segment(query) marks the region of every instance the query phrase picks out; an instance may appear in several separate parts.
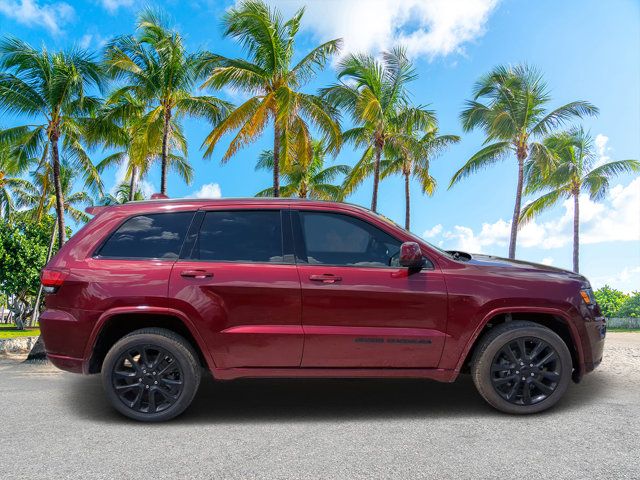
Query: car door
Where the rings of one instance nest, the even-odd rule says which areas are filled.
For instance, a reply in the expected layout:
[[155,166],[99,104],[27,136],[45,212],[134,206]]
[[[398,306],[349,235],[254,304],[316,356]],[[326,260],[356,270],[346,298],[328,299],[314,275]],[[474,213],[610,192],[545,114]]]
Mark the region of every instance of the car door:
[[300,283],[293,257],[289,211],[272,208],[257,210],[228,209],[198,212],[198,226],[191,228],[181,256],[172,269],[169,296],[198,323],[198,329],[211,349],[216,368],[259,367],[299,367],[302,353],[303,335],[301,324],[301,302]]
[[302,290],[302,322],[305,338],[302,367],[430,368],[436,367],[443,349],[446,329],[447,297],[443,277],[439,270],[426,258],[423,270],[413,271],[398,266],[398,255],[402,241],[372,223],[352,215],[327,211],[302,210],[293,213],[296,255]]

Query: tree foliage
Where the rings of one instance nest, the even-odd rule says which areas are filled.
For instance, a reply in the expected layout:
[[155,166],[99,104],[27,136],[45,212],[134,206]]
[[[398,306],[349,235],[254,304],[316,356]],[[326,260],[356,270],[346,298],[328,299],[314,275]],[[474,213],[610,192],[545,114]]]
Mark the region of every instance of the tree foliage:
[[[159,133],[155,141],[140,142],[141,137],[129,132],[131,138],[126,144],[130,148],[142,147],[143,166],[150,152],[159,154],[161,166],[161,192],[166,194],[168,169],[176,158],[174,152],[176,148],[186,155],[186,143],[179,130],[179,120],[186,116],[198,117],[216,124],[227,114],[231,107],[229,103],[209,95],[193,95],[199,76],[202,53],[188,53],[182,35],[170,27],[166,18],[161,12],[151,9],[145,9],[139,14],[137,24],[137,35],[121,35],[108,44],[105,55],[109,73],[126,84],[111,95],[119,101],[125,101],[132,108],[141,103],[144,111],[141,116],[144,130]],[[182,175],[188,182],[192,176]],[[137,128],[135,122],[127,128]]]
[[619,310],[616,313],[616,317],[625,318],[629,317],[636,318],[640,318],[640,292],[635,291],[625,299]]
[[55,194],[55,206],[57,214],[59,242],[63,243],[66,230],[64,226],[64,197],[60,177],[60,156],[65,157],[74,170],[83,177],[86,189],[102,194],[102,183],[98,172],[83,145],[84,132],[83,121],[98,109],[102,99],[91,94],[90,89],[104,90],[106,79],[102,63],[98,61],[93,53],[80,49],[72,49],[51,53],[45,47],[37,50],[20,39],[9,37],[0,41],[0,110],[31,121],[27,123],[0,131],[0,144],[11,145],[11,154],[20,164],[36,158],[40,168],[46,167],[51,169]]
[[242,148],[258,138],[269,123],[273,123],[273,196],[280,196],[279,169],[281,164],[288,165],[296,161],[300,164],[310,165],[313,157],[311,131],[312,126],[318,129],[330,153],[337,152],[341,144],[341,133],[338,111],[323,99],[315,95],[301,92],[300,88],[314,76],[340,48],[341,40],[331,40],[316,47],[294,64],[296,38],[305,9],[300,9],[292,18],[285,20],[277,9],[271,9],[264,1],[247,0],[228,10],[223,19],[224,35],[238,41],[247,55],[247,59],[233,59],[214,54],[204,55],[200,67],[208,77],[204,85],[208,87],[233,89],[251,96],[215,126],[203,143],[206,147],[205,156],[209,157],[223,135],[236,131],[222,159],[225,163]]
[[607,284],[594,292],[598,304],[604,316],[608,318],[615,317],[617,313],[624,303],[630,296],[621,291],[613,288],[608,285]]
[[373,188],[371,210],[377,211],[377,202],[383,152],[386,147],[401,149],[408,139],[406,131],[397,127],[402,124],[412,124],[412,130],[421,131],[436,126],[435,113],[420,105],[416,106],[411,105],[407,87],[410,82],[416,79],[417,75],[413,65],[402,48],[396,48],[383,54],[381,60],[369,55],[351,54],[341,60],[338,66],[338,82],[322,90],[322,96],[333,105],[343,109],[350,115],[355,126],[343,133],[343,140],[363,149],[362,157],[346,178],[343,186],[345,194],[349,194],[369,176],[373,175]]
[[[44,267],[51,238],[51,234],[55,220],[53,216],[45,215],[39,221],[35,221],[26,216],[19,216],[12,222],[0,222],[0,290],[3,294],[24,297],[36,295],[39,285],[40,271]],[[57,249],[57,242],[54,248],[54,253]]]
[[[312,140],[312,147],[313,156],[309,165],[301,164],[297,159],[288,165],[284,165],[281,158],[281,174],[286,183],[280,187],[280,197],[293,197],[337,201],[342,200],[343,191],[340,185],[334,184],[335,179],[340,176],[347,175],[351,169],[346,165],[339,165],[325,166],[327,149],[323,142],[318,140]],[[255,170],[267,169],[272,171],[274,159],[273,150],[267,150],[262,152]],[[257,193],[257,197],[268,197],[273,196],[273,188],[268,188]]]
[[477,81],[474,86],[472,99],[467,101],[460,117],[464,131],[470,131],[476,129],[484,130],[485,139],[483,148],[473,155],[452,177],[449,187],[472,174],[507,158],[509,154],[514,154],[518,164],[518,176],[509,250],[509,258],[515,258],[516,240],[520,216],[524,175],[524,165],[531,151],[544,151],[544,146],[535,140],[548,135],[556,128],[573,119],[598,114],[598,109],[587,101],[574,101],[549,111],[548,106],[551,99],[547,86],[540,72],[526,64],[515,66],[498,66]]

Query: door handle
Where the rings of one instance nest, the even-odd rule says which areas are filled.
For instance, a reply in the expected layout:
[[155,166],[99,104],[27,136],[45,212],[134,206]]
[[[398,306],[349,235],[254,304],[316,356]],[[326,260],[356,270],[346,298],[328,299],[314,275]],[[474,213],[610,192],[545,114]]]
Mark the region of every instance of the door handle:
[[194,270],[184,270],[179,274],[183,277],[189,277],[198,279],[207,278],[213,277],[213,272],[207,270],[201,269],[196,269]]
[[318,275],[310,275],[309,278],[312,281],[323,282],[321,283],[331,284],[342,280],[342,277],[330,274],[322,274]]

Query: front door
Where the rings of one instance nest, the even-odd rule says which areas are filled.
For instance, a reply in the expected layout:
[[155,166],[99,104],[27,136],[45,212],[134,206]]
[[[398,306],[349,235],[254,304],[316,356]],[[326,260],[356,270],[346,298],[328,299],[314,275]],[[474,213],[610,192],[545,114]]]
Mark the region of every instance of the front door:
[[402,242],[371,223],[347,214],[308,210],[294,213],[294,233],[296,237],[296,252],[302,289],[303,323],[305,342],[302,363],[302,367],[401,368],[432,368],[437,366],[443,349],[446,329],[447,297],[443,277],[439,270],[426,258],[425,269],[413,272],[398,266],[398,254]]
[[300,283],[293,257],[288,210],[271,209],[267,210],[231,210],[199,212],[200,228],[193,226],[180,258],[172,269],[169,296],[198,323],[198,327],[211,351],[217,368],[252,367],[299,367],[302,355],[303,337],[301,325],[301,302]]

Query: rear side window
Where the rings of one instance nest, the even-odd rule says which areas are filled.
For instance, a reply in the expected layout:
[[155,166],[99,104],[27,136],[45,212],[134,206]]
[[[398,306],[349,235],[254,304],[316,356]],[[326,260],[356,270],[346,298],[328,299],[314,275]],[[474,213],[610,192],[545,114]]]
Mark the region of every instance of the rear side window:
[[194,213],[195,212],[177,212],[173,213],[149,214],[136,216],[128,219],[111,235],[99,251],[98,256],[102,258],[114,258],[177,259],[185,236]]
[[191,257],[195,259],[210,261],[278,263],[283,263],[283,244],[280,210],[243,211],[211,211],[206,213]]

